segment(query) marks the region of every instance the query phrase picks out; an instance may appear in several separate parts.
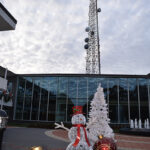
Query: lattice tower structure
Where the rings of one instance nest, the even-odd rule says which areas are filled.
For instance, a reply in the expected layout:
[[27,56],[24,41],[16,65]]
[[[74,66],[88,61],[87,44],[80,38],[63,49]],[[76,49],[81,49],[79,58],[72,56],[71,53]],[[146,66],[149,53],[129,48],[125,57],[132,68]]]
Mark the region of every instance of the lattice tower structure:
[[101,73],[100,56],[100,50],[99,37],[98,20],[98,12],[102,11],[101,10],[100,7],[98,10],[97,5],[97,0],[90,0],[89,11],[89,26],[88,24],[89,28],[88,37],[89,39],[88,44],[88,48],[86,52],[87,53],[86,60],[86,73],[89,74],[99,74]]

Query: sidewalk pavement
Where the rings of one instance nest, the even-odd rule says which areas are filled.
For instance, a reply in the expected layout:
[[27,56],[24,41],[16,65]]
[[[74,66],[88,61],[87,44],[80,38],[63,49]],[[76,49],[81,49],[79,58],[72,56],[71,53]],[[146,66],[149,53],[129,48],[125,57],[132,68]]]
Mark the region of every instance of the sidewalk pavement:
[[[117,141],[117,146],[119,150],[150,150],[150,137],[137,136],[133,136],[120,134],[115,134],[115,138]],[[48,131],[45,132],[46,135],[63,141],[65,142],[69,142],[68,135],[67,131],[59,129],[58,130],[54,130]]]

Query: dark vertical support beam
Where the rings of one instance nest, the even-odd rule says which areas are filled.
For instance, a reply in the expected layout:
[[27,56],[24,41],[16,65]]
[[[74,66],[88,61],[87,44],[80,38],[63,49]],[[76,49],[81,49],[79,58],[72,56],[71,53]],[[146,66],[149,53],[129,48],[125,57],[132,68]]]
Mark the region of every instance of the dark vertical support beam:
[[27,81],[25,79],[25,87],[23,100],[23,104],[22,115],[22,121],[23,119],[24,107],[25,103],[25,99],[26,87],[26,83]]
[[148,101],[149,107],[148,105],[149,111],[149,121],[150,119],[150,79],[146,79],[148,80]]
[[107,79],[106,83],[107,81],[107,98],[108,110],[108,118],[109,116],[109,80]]
[[40,111],[41,99],[41,90],[42,92],[41,85],[41,78],[40,81],[40,97],[39,102],[38,115],[38,120],[39,122],[40,115]]
[[14,98],[15,96],[14,101],[14,105],[13,116],[13,120],[17,119],[16,118],[16,110],[17,100],[18,96],[17,98],[18,91],[19,81],[19,77],[17,75],[16,82],[16,89],[15,94]]
[[48,95],[47,104],[47,108],[46,121],[48,121],[48,117],[49,107],[49,101],[50,89],[49,91],[50,87],[50,81],[48,81]]
[[67,76],[67,86],[66,84],[67,88],[67,92],[66,103],[66,110],[65,108],[66,112],[66,120],[65,120],[67,123],[67,114],[68,106],[67,108],[68,104],[68,88],[69,82],[68,84],[69,80]]
[[32,92],[31,101],[30,114],[30,121],[32,118],[32,107],[33,99],[34,87],[34,80],[32,78]]
[[56,102],[55,115],[55,122],[57,122],[57,101],[59,90],[59,78],[61,77],[57,77],[57,85],[56,98]]
[[89,91],[88,86],[88,80],[89,78],[87,76],[87,111],[86,116],[88,119],[88,112],[89,114],[88,109],[88,105],[89,107],[88,101],[89,103],[88,96],[88,89]]
[[139,115],[139,119],[141,119],[140,106],[140,96],[139,85],[139,81],[137,77],[137,88],[138,92],[137,90],[138,94],[138,107]]
[[119,96],[119,82],[120,84],[119,78],[117,82],[117,87],[118,99],[118,123],[120,123],[120,109]]
[[130,125],[130,119],[131,121],[130,117],[131,119],[130,114],[130,97],[129,93],[130,95],[129,90],[129,80],[127,78],[127,86],[128,90],[127,88],[128,98],[128,115],[129,123]]

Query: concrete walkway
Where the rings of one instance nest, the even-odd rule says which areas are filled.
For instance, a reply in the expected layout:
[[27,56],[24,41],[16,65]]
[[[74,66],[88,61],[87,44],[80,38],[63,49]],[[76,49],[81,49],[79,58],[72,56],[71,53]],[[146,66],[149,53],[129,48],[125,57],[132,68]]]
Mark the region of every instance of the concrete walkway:
[[56,139],[55,139],[51,137],[46,135],[45,132],[50,130],[45,129],[31,128],[22,128],[8,127],[4,133],[3,141],[2,146],[2,150],[31,150],[29,149],[33,146],[42,146],[43,148],[43,150],[65,150],[68,144],[69,143]]
[[[2,146],[2,150],[31,150],[29,149],[33,146],[42,146],[43,148],[43,150],[65,150],[69,142],[68,136],[66,131],[60,129],[58,130],[39,129],[37,128],[23,128],[19,127],[19,128],[12,127],[8,127],[4,133],[3,141]],[[117,141],[118,150],[150,150],[150,137],[130,136],[118,134],[116,134],[115,137]]]
[[[115,138],[117,141],[117,146],[119,150],[150,150],[150,137],[134,136],[125,135],[119,134],[115,134]],[[68,140],[67,131],[61,130],[54,130],[50,132],[48,133],[50,134],[46,134],[54,138],[57,138],[64,141],[70,141]]]

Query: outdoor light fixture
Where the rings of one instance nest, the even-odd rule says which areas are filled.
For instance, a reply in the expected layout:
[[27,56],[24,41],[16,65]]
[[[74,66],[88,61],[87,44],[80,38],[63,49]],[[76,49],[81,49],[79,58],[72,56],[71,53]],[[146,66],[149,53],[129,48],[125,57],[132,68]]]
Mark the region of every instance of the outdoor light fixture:
[[86,49],[90,48],[89,47],[87,43],[84,47]]
[[98,7],[97,12],[101,12],[101,8],[99,8]]
[[88,43],[89,39],[90,38],[85,38],[85,42]]
[[86,27],[85,31],[88,32],[90,31],[90,27]]
[[0,125],[2,122],[2,117],[0,117]]
[[42,150],[44,149],[40,146],[34,146],[33,148],[32,146],[30,150]]
[[8,119],[7,113],[3,110],[0,110],[0,129],[2,129],[6,128]]

